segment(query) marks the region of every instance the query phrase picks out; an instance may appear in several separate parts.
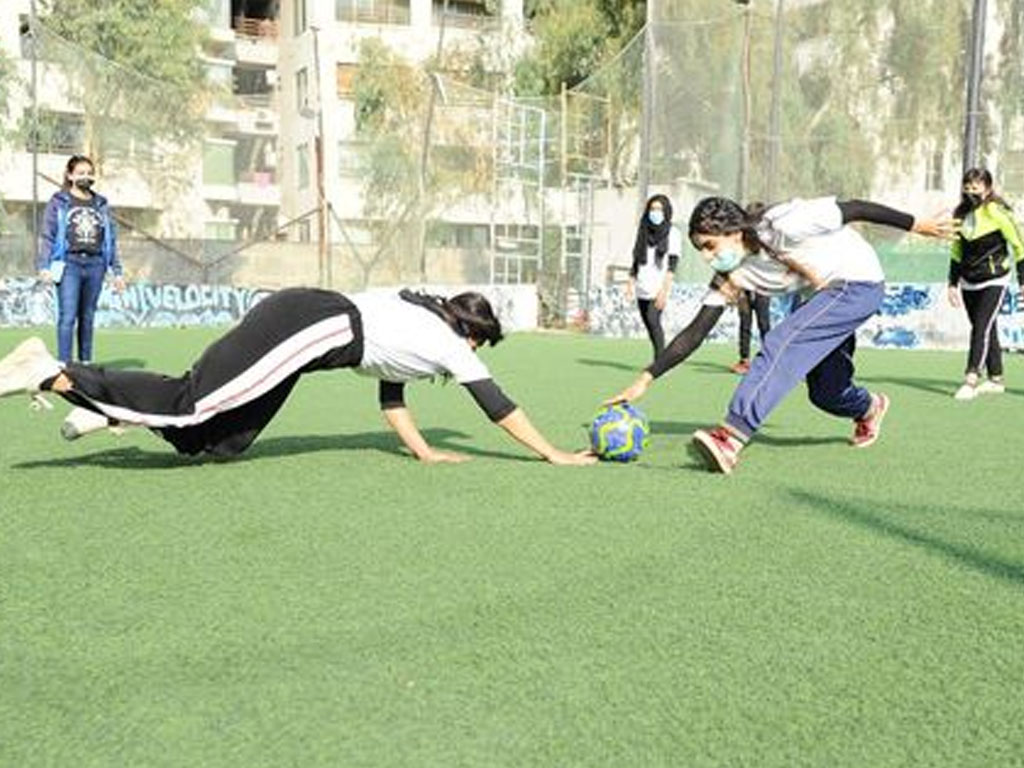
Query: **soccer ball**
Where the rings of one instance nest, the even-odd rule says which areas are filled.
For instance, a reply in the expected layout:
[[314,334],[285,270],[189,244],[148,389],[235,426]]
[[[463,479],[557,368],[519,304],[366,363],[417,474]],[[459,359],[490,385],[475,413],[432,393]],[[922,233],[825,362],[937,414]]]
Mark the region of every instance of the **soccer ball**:
[[601,459],[622,462],[637,460],[648,443],[650,430],[648,422],[643,412],[627,403],[619,403],[602,409],[595,417],[590,428],[590,440],[592,449]]

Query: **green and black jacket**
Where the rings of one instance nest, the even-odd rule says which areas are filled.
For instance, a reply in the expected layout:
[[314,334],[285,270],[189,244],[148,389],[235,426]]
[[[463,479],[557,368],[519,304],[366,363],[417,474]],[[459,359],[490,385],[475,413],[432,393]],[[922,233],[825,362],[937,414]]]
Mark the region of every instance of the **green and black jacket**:
[[989,201],[973,211],[964,218],[952,247],[948,279],[950,285],[958,285],[962,279],[966,283],[979,284],[1005,277],[1011,268],[1011,249],[1019,283],[1024,287],[1024,243],[1009,210],[997,201]]

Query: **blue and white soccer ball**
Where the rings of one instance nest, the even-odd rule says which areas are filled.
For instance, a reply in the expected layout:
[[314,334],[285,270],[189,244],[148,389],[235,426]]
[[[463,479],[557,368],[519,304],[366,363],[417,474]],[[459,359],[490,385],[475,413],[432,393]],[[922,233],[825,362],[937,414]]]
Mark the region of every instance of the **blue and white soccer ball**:
[[622,462],[629,462],[638,459],[647,445],[650,432],[649,424],[643,412],[627,403],[620,403],[603,408],[595,417],[590,428],[590,441],[592,449],[601,459]]

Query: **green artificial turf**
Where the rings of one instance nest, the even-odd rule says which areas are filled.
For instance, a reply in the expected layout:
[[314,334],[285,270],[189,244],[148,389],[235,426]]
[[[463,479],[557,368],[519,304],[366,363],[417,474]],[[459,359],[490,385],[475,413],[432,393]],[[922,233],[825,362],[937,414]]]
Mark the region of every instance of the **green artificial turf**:
[[[865,451],[847,447],[850,425],[812,409],[800,388],[776,411],[731,478],[705,473],[687,449],[691,431],[720,419],[737,378],[725,370],[735,350],[714,345],[657,383],[641,403],[653,424],[650,448],[638,464],[559,469],[539,462],[490,424],[458,385],[415,384],[406,398],[429,442],[473,456],[466,465],[422,466],[401,451],[376,410],[376,382],[344,372],[306,376],[276,420],[246,456],[228,462],[178,458],[162,440],[142,431],[63,442],[57,432],[67,405],[32,414],[22,398],[0,401],[0,766],[1024,766],[1024,530],[1020,461],[1024,420],[1024,358],[1008,357],[1008,393],[961,404],[950,397],[962,371],[963,353],[860,351],[859,380],[894,400],[880,442]],[[627,385],[649,354],[646,342],[526,333],[482,353],[499,382],[555,444],[580,447],[598,402]],[[108,361],[169,372],[182,371],[216,331],[100,331],[96,346]],[[27,334],[2,331],[0,351]]]

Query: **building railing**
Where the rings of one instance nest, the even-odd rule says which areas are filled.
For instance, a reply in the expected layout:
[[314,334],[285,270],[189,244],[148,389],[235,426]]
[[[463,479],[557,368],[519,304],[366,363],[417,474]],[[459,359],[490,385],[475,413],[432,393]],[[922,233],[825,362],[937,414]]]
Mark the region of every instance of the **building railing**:
[[386,24],[408,25],[411,20],[410,3],[374,3],[372,7],[367,7],[357,3],[352,3],[346,8],[338,7],[337,22],[344,23]]
[[234,28],[237,36],[253,39],[277,40],[280,26],[276,20],[268,18],[252,18],[239,16],[234,19]]

